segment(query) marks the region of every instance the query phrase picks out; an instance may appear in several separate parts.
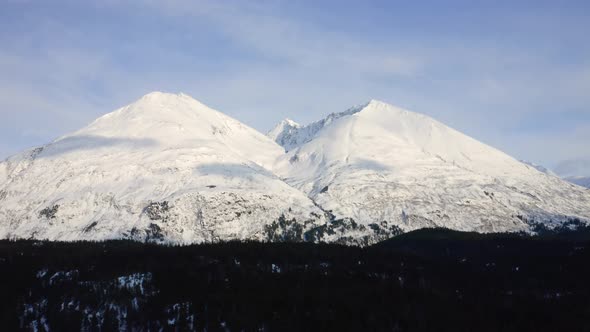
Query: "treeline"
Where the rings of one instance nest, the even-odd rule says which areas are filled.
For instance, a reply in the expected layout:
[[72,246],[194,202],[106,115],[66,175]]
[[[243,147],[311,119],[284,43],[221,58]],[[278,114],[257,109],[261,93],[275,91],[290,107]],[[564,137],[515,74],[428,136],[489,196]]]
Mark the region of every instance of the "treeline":
[[521,235],[460,233],[446,230],[422,230],[405,234],[368,248],[306,243],[241,243],[235,242],[178,247],[170,247],[126,241],[59,243],[31,241],[0,241],[0,315],[2,330],[107,331],[111,330],[164,331],[300,331],[304,330],[389,331],[590,331],[590,241],[586,235],[574,234],[531,237]]

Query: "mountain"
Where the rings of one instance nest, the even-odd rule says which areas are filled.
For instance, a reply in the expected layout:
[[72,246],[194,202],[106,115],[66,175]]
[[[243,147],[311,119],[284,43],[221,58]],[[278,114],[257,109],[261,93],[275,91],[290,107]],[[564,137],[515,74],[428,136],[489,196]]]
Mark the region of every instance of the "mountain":
[[573,160],[561,162],[556,169],[561,175],[560,175],[549,169],[541,165],[536,164],[528,161],[521,160],[521,162],[533,167],[539,171],[550,175],[559,176],[563,179],[569,182],[583,187],[590,188],[590,176],[583,176],[578,174],[590,174],[590,162],[586,162],[583,160]]
[[306,126],[302,126],[294,121],[287,118],[281,122],[266,135],[283,147],[287,152],[313,139],[320,130],[342,117],[356,113],[363,107],[361,105],[350,109],[344,112],[338,113],[332,113],[323,119],[312,123]]
[[586,158],[586,159],[580,158],[582,159],[576,159],[563,161],[558,164],[555,168],[555,172],[564,179],[568,181],[587,188],[590,188],[590,159]]
[[184,244],[235,240],[334,242],[344,244],[368,245],[410,230],[427,227],[443,227],[458,230],[483,232],[528,231],[590,221],[590,191],[539,171],[428,117],[376,101],[372,101],[305,126],[288,119],[282,122],[266,136],[186,95],[154,92],[129,105],[101,117],[86,127],[46,145],[20,153],[0,163],[0,238],[50,239],[63,241],[121,239]]
[[60,138],[45,146],[33,149],[7,159],[0,164],[0,238],[28,238],[58,240],[98,240],[120,238],[186,243],[238,239],[268,239],[272,222],[295,220],[309,228],[326,220],[325,213],[301,192],[286,184],[269,170],[276,159],[284,153],[283,149],[263,134],[185,95],[153,92],[130,105],[103,116],[81,130]]
[[338,114],[331,114],[325,119],[306,126],[280,125],[270,135],[288,151],[276,164],[275,170],[287,183],[301,190],[336,219],[348,224],[348,235],[362,234],[369,229],[377,229],[389,236],[399,230],[406,231],[426,227],[444,227],[458,230],[485,232],[526,231],[541,224],[550,229],[566,221],[590,221],[590,192],[518,161],[502,152],[475,140],[427,116],[395,107],[382,102],[374,100],[366,104]]
[[294,135],[294,133],[297,133],[301,127],[301,125],[287,118],[282,121],[266,135],[287,150],[296,145],[303,143],[303,142],[292,141],[293,139],[302,138],[302,135]]

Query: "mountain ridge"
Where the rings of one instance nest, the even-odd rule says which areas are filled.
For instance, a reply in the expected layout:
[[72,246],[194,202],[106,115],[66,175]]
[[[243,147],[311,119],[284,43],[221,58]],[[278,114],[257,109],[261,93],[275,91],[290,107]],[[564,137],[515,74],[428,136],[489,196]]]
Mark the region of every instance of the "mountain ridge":
[[16,155],[0,164],[3,180],[0,184],[0,238],[33,238],[61,240],[128,238],[179,243],[209,242],[221,239],[266,239],[266,225],[280,218],[296,219],[311,224],[325,220],[323,213],[304,195],[282,181],[268,168],[282,152],[281,148],[262,134],[184,95],[152,93],[127,106],[101,117],[82,129],[64,136],[45,146]]
[[341,218],[350,218],[362,224],[381,222],[408,230],[425,227],[448,227],[465,231],[527,231],[533,223],[564,222],[570,218],[588,220],[590,216],[590,195],[578,188],[555,177],[539,173],[502,152],[479,142],[425,115],[405,110],[380,102],[370,102],[361,108],[330,121],[319,121],[312,124],[325,124],[309,139],[307,133],[303,132],[304,140],[294,135],[288,143],[290,147],[274,169],[290,184],[304,192],[318,204]]
[[584,223],[590,220],[590,192],[539,172],[496,149],[485,145],[425,115],[409,111],[375,100],[326,117],[308,125],[301,125],[289,119],[283,121],[267,136],[187,95],[153,92],[128,105],[103,116],[77,131],[63,136],[44,146],[25,151],[0,162],[0,238],[26,238],[60,240],[101,240],[118,238],[182,244],[234,240],[334,242],[345,244],[368,245],[410,230],[426,227],[446,227],[459,230],[486,232],[531,232],[538,223],[551,228],[575,219]]

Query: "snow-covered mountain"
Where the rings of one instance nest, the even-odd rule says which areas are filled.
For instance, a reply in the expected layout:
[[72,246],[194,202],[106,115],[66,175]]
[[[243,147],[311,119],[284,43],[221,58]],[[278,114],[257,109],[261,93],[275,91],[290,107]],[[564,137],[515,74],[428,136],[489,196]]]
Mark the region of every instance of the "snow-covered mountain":
[[282,121],[266,135],[283,147],[287,152],[313,139],[320,130],[329,125],[334,121],[342,117],[353,114],[362,109],[363,105],[354,107],[344,112],[338,113],[331,113],[325,118],[305,126],[303,126],[288,118]]
[[531,223],[547,223],[551,227],[571,219],[590,221],[590,192],[518,161],[502,152],[477,141],[428,117],[373,100],[367,104],[339,114],[332,114],[325,119],[306,126],[280,125],[269,135],[285,147],[288,153],[280,158],[274,170],[288,183],[304,192],[319,205],[332,212],[337,219],[354,220],[358,227],[373,228],[377,225],[384,231],[400,228],[405,231],[424,227],[441,226],[459,230],[486,232],[495,232],[528,230]]
[[325,220],[325,215],[306,195],[286,184],[270,170],[276,159],[284,153],[283,149],[264,135],[225,115],[209,108],[188,96],[155,92],[145,96],[136,102],[98,119],[88,126],[74,133],[60,138],[50,144],[13,156],[0,164],[0,238],[35,238],[57,240],[97,240],[115,238],[151,239],[182,243],[237,239],[267,239],[272,222],[295,219],[307,228]]
[[559,164],[556,168],[557,172],[561,172],[559,174],[541,165],[536,164],[528,161],[521,160],[521,162],[533,167],[541,172],[551,175],[558,176],[567,181],[583,187],[590,188],[590,176],[584,176],[578,174],[590,174],[590,167],[587,166],[590,165],[590,162],[583,162],[582,160],[568,161],[563,162]]
[[292,140],[299,139],[304,139],[303,135],[298,135],[301,125],[297,123],[292,120],[287,118],[282,121],[266,135],[287,150],[289,150],[292,146],[296,146],[305,142],[298,142]]
[[590,160],[581,159],[569,160],[560,162],[555,168],[555,172],[541,165],[526,161],[520,160],[524,163],[535,168],[541,172],[552,175],[558,176],[567,181],[583,187],[590,188],[590,171]]
[[590,221],[590,191],[528,166],[495,149],[474,140],[428,117],[376,101],[350,109],[305,126],[286,119],[269,133],[270,138],[239,122],[206,106],[186,95],[155,92],[149,94],[132,104],[101,117],[83,129],[60,138],[45,146],[23,152],[0,163],[0,238],[28,238],[58,240],[97,240],[121,238],[177,243],[193,243],[235,239],[320,241],[367,245],[409,230],[434,226],[483,232],[531,230],[531,224],[547,223],[549,228],[574,218],[584,222]]

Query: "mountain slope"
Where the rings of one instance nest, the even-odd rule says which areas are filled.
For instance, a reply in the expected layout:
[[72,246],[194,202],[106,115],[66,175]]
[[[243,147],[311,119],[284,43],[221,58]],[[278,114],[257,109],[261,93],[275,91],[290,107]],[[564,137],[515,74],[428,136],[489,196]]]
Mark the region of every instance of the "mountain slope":
[[0,164],[0,238],[38,238],[56,240],[127,238],[185,243],[238,239],[266,239],[265,230],[269,224],[281,218],[292,219],[311,225],[324,219],[324,213],[303,194],[283,182],[268,169],[283,152],[282,148],[260,133],[231,118],[209,108],[188,96],[155,92],[147,95],[136,102],[104,116],[77,132],[60,138],[48,145],[19,154]]
[[368,245],[412,229],[437,226],[459,230],[484,232],[527,231],[540,222],[550,228],[571,220],[590,221],[590,191],[539,171],[428,117],[376,101],[350,109],[305,126],[286,119],[268,134],[278,143],[236,120],[209,108],[188,96],[154,92],[134,103],[102,117],[86,127],[42,147],[23,152],[0,163],[0,238],[26,238],[60,240],[99,240],[120,238],[175,243],[195,243],[237,239],[313,241]]
[[318,204],[334,214],[336,218],[353,220],[358,224],[387,230],[397,227],[406,230],[436,226],[446,227],[458,230],[486,232],[518,231],[531,229],[527,223],[558,223],[574,218],[586,221],[590,220],[590,193],[586,190],[534,169],[493,148],[479,142],[424,115],[407,111],[378,101],[372,101],[365,105],[353,108],[343,113],[330,115],[327,119],[291,130],[285,147],[289,152],[280,159],[274,170],[289,183],[303,191]]
[[[558,165],[556,169],[561,173],[560,175],[549,169],[541,165],[536,164],[531,162],[521,160],[521,162],[533,167],[541,172],[554,176],[558,176],[567,181],[583,187],[590,188],[590,177],[586,176],[578,175],[581,174],[588,174],[590,173],[587,169],[590,164],[584,165],[583,161],[579,160],[562,162]],[[583,167],[586,166],[586,169]],[[567,167],[572,166],[574,167]]]
[[531,162],[524,160],[519,160],[523,163],[534,168],[540,172],[550,175],[554,176],[558,176],[553,171],[547,168],[542,165],[537,164],[533,162]]

